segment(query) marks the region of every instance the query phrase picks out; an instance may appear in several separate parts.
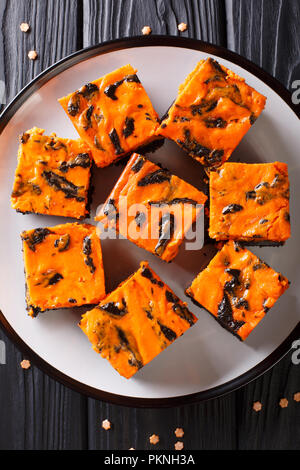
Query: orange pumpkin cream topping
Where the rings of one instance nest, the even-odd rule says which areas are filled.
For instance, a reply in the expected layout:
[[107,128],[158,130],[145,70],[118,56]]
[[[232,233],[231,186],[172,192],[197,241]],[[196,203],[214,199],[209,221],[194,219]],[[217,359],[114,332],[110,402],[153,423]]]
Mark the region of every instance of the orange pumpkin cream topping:
[[165,261],[171,261],[177,254],[180,246],[186,234],[197,218],[207,197],[199,190],[138,154],[134,154],[129,161],[109,197],[97,216],[96,220],[101,221],[105,227],[115,228],[122,235],[139,246],[158,256]]
[[230,239],[260,243],[264,242],[282,243],[290,237],[289,190],[288,169],[286,163],[275,162],[262,164],[226,163],[222,168],[210,173],[210,224],[209,233],[211,237],[217,240],[225,240]]
[[129,378],[171,344],[196,322],[197,318],[189,312],[186,306],[160,279],[152,270],[146,262],[142,262],[139,270],[121,284],[116,290],[111,293],[95,308],[84,315],[79,325],[91,342],[94,350],[109,361],[114,368],[124,377]]
[[185,81],[179,88],[179,92],[176,100],[169,110],[159,129],[158,134],[173,140],[194,158],[207,167],[218,167],[231,156],[233,151],[258,117],[265,106],[266,98],[255,90],[246,84],[244,79],[240,77],[211,58],[200,61],[193,72],[189,74]]
[[114,161],[142,146],[158,139],[155,133],[159,126],[159,119],[144,88],[136,74],[136,70],[128,64],[84,86],[75,92],[59,100],[59,101],[83,140],[88,144],[91,149],[93,157],[97,166],[102,167],[108,166]]
[[48,310],[79,306],[91,304],[96,304],[105,297],[105,284],[100,240],[94,226],[85,224],[74,223],[61,225],[49,228],[40,228],[23,232],[22,235],[26,282],[26,295],[27,307],[30,316],[35,317],[41,312]]
[[203,307],[214,316],[221,325],[242,340],[245,340],[270,309],[289,286],[289,281],[282,275],[271,268],[251,252],[233,241],[228,241],[212,260],[205,270],[198,275],[186,292],[196,304]]
[[88,196],[90,180],[91,156],[88,147],[80,140],[75,140],[59,138],[54,134],[45,137],[43,129],[34,128],[21,135],[18,156],[18,165],[16,170],[11,202],[13,208],[22,213],[34,213],[70,217],[78,219],[85,218],[87,214]]

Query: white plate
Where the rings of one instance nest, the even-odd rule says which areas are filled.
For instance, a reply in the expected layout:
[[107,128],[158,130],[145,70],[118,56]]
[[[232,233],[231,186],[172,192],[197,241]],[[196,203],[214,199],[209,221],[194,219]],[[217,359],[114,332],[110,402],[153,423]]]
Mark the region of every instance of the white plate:
[[[269,368],[289,349],[291,340],[299,331],[299,273],[297,254],[300,237],[300,221],[296,209],[296,201],[300,200],[299,173],[299,119],[285,101],[288,95],[275,80],[237,55],[200,42],[175,38],[157,38],[153,37],[119,41],[78,53],[61,62],[33,82],[10,106],[1,119],[2,133],[0,139],[0,207],[1,232],[0,237],[0,307],[3,313],[2,322],[15,340],[33,354],[38,364],[58,379],[80,391],[121,404],[146,405],[167,405],[216,396],[240,386]],[[246,162],[271,162],[276,160],[288,162],[291,186],[292,238],[281,248],[252,248],[255,253],[291,280],[291,286],[246,341],[242,343],[218,325],[215,320],[189,302],[184,292],[203,264],[202,251],[181,251],[177,258],[169,265],[126,240],[104,240],[103,245],[107,290],[111,290],[136,269],[140,261],[145,259],[161,277],[183,300],[187,300],[190,308],[199,318],[198,323],[129,381],[123,378],[103,359],[93,351],[87,339],[76,325],[81,316],[77,309],[48,312],[33,320],[26,315],[24,295],[24,279],[20,232],[26,229],[55,225],[69,220],[56,217],[18,214],[10,208],[10,198],[17,158],[18,135],[34,126],[45,128],[47,134],[55,132],[62,137],[76,137],[76,132],[57,101],[58,98],[103,75],[129,62],[138,69],[138,74],[157,111],[162,115],[176,96],[178,86],[198,61],[211,55],[223,64],[245,78],[248,83],[267,97],[266,109],[234,153],[233,158]],[[167,142],[161,149],[150,157],[201,189],[201,166],[186,155],[174,143]],[[93,215],[98,204],[103,203],[122,170],[123,166],[112,166],[105,169],[95,169],[94,176],[95,191],[92,208]],[[273,88],[278,89],[284,101]]]

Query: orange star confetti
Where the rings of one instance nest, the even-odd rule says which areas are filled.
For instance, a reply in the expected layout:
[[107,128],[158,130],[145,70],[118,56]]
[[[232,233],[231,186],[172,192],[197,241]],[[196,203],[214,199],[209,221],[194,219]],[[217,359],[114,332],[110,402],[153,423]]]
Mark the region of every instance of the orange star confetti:
[[102,424],[102,428],[106,430],[106,431],[110,429],[111,429],[111,422],[109,420],[105,419],[106,420],[103,420]]
[[253,410],[257,412],[261,411],[262,407],[262,406],[261,402],[258,401],[254,403],[253,406]]
[[294,394],[294,397],[293,397],[296,402],[300,402],[300,392],[298,392]]
[[155,445],[159,443],[159,436],[154,434],[151,437],[150,435],[149,442],[154,445]]
[[29,360],[23,360],[20,364],[22,368],[26,370],[30,368],[31,366],[31,364]]
[[283,408],[287,408],[288,406],[288,400],[286,398],[282,398],[279,403],[280,407]]
[[176,428],[175,432],[174,432],[176,437],[181,438],[184,436],[184,430],[181,428]]
[[178,30],[182,32],[186,31],[188,26],[187,25],[187,24],[182,22],[182,24],[181,22],[178,26]]
[[150,26],[144,26],[142,29],[142,33],[143,35],[147,35],[151,34],[152,30]]

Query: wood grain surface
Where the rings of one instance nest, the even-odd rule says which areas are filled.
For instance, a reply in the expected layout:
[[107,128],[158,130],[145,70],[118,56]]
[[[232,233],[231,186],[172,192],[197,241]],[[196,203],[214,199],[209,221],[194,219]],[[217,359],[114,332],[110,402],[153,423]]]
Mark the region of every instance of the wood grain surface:
[[[6,343],[7,365],[0,365],[0,402],[2,406],[0,424],[0,449],[130,449],[150,449],[149,436],[154,433],[160,435],[159,449],[173,449],[176,439],[174,433],[175,427],[183,427],[185,431],[184,442],[186,449],[300,449],[300,404],[293,401],[293,393],[300,391],[300,366],[293,365],[290,354],[263,376],[242,389],[224,397],[204,403],[163,410],[136,409],[114,406],[81,396],[52,380],[33,365],[27,372],[20,368],[22,355],[0,329],[0,339]],[[6,83],[6,103],[10,101],[22,87],[41,71],[61,58],[81,48],[107,40],[140,34],[143,25],[150,25],[154,33],[186,36],[201,39],[227,47],[254,61],[290,88],[293,80],[300,79],[300,2],[295,0],[30,0],[0,0],[0,79]],[[26,55],[30,49],[36,49],[40,57],[32,63]],[[112,429],[106,433],[101,427],[101,421],[107,418],[112,422]],[[30,23],[31,31],[25,34],[20,31],[19,24],[24,21]],[[262,402],[263,408],[259,414],[252,410],[252,403],[257,400]],[[179,34],[177,26],[180,22],[188,23],[188,31]],[[281,397],[289,398],[289,406],[284,410],[278,404]]]
[[291,85],[291,82],[300,77],[300,36],[299,32],[300,20],[300,2],[296,0],[226,0],[226,9],[228,24],[228,48],[235,51],[251,60],[282,82],[288,89]]
[[[226,46],[225,2],[217,0],[104,0],[83,0],[84,30],[83,34],[85,47],[104,41],[121,37],[140,35],[143,26],[147,25],[151,27],[153,34],[181,35],[200,39],[216,44]],[[183,33],[178,32],[178,25],[182,22],[188,24],[188,30]]]

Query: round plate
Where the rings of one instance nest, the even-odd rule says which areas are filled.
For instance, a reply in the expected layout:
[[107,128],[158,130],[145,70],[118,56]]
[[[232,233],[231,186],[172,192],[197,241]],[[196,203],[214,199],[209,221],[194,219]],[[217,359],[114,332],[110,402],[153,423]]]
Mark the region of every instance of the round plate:
[[[138,406],[170,406],[216,397],[243,385],[271,367],[290,349],[292,340],[300,336],[299,312],[299,273],[297,256],[300,233],[300,221],[296,214],[296,201],[300,199],[299,176],[299,121],[291,102],[289,93],[275,80],[260,69],[241,57],[224,49],[195,40],[166,37],[139,37],[107,43],[78,52],[56,64],[38,77],[21,92],[2,114],[0,126],[0,218],[2,226],[0,237],[0,291],[1,322],[12,338],[42,369],[58,380],[82,393],[118,404]],[[27,229],[55,225],[69,220],[56,217],[17,214],[10,207],[10,197],[16,164],[18,135],[34,126],[45,128],[47,134],[55,132],[62,137],[76,137],[76,132],[58,103],[58,98],[103,75],[129,62],[138,69],[138,74],[158,113],[162,115],[176,96],[178,87],[200,59],[212,56],[241,76],[252,86],[267,97],[266,109],[234,153],[233,158],[246,162],[270,162],[278,160],[289,163],[292,194],[291,202],[292,224],[292,238],[281,248],[253,248],[254,252],[292,281],[290,289],[285,293],[246,341],[242,343],[219,326],[208,314],[189,303],[189,307],[199,318],[197,324],[131,379],[125,380],[103,359],[93,351],[87,339],[76,325],[82,312],[70,310],[48,312],[33,320],[26,315],[24,295],[24,279],[20,232]],[[171,264],[167,264],[126,240],[104,240],[102,244],[107,286],[107,291],[112,290],[138,267],[140,261],[145,259],[160,276],[183,300],[187,300],[184,290],[200,270],[203,263],[203,250],[188,251],[183,248]],[[185,154],[172,142],[166,142],[162,149],[149,156],[198,188],[202,187],[200,165]],[[96,188],[93,199],[92,216],[99,204],[103,203],[123,168],[122,164],[94,170],[93,183]]]

